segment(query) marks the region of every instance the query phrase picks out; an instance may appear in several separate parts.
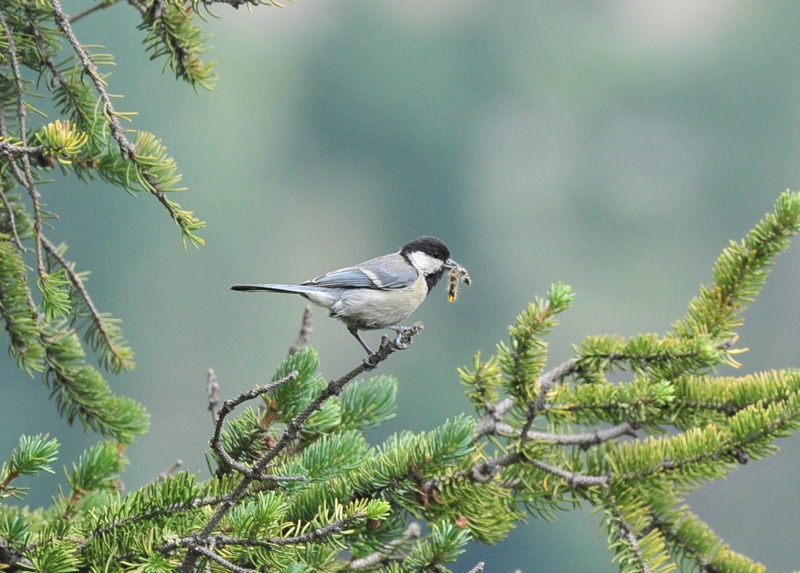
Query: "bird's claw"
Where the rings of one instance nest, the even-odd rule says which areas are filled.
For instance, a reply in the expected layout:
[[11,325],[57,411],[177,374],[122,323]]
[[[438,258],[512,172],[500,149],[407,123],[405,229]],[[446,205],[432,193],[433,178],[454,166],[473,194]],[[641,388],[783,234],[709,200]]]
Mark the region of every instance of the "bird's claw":
[[378,366],[379,362],[378,357],[376,353],[371,353],[362,360],[367,370],[373,370]]
[[410,338],[407,342],[403,342],[402,340],[404,333],[411,329],[410,327],[400,326],[396,326],[391,329],[397,332],[397,336],[394,342],[396,349],[400,350],[404,350],[410,347],[411,343]]

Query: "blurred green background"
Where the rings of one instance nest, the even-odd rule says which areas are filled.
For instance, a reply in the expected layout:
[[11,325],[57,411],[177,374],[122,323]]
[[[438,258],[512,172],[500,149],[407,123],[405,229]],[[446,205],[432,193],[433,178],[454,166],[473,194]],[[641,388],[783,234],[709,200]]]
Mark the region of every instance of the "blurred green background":
[[[83,43],[104,45],[117,59],[109,91],[126,96],[116,107],[140,112],[131,127],[156,132],[176,159],[189,191],[176,199],[208,222],[203,249],[183,251],[177,229],[153,197],[132,198],[117,188],[68,181],[44,187],[46,205],[61,215],[49,237],[67,242],[80,270],[92,270],[89,286],[100,309],[118,316],[137,354],[138,369],[110,380],[115,391],[142,401],[152,415],[151,431],[129,450],[128,489],[139,488],[180,458],[188,470],[206,475],[204,455],[212,428],[205,394],[206,370],[215,368],[223,399],[269,379],[297,334],[304,302],[301,298],[229,292],[234,282],[295,282],[396,249],[421,233],[442,237],[474,279],[452,306],[440,286],[414,317],[427,327],[411,347],[381,368],[400,379],[397,417],[371,436],[374,443],[398,429],[427,430],[469,407],[455,372],[479,350],[488,355],[524,306],[558,280],[577,291],[576,304],[550,339],[553,366],[571,355],[571,345],[589,334],[663,332],[681,315],[729,239],[739,239],[768,211],[781,191],[800,187],[800,49],[800,3],[731,1],[481,2],[473,0],[320,3],[300,0],[283,8],[232,9],[219,5],[207,26],[220,80],[214,92],[197,94],[146,59],[135,11],[124,3],[82,20],[74,27]],[[778,455],[737,468],[726,481],[711,484],[689,499],[692,508],[734,548],[778,571],[800,567],[800,438],[781,439]],[[533,519],[498,547],[472,546],[455,570],[486,560],[488,571],[614,571],[597,516],[586,511],[563,514],[555,525]],[[738,373],[798,365],[800,244],[780,258],[761,297],[747,312],[738,346],[750,348]],[[51,432],[63,441],[60,463],[69,465],[95,438],[59,419],[43,385],[1,362],[8,429],[0,440],[0,456],[12,450],[20,433]],[[343,327],[318,311],[312,337],[326,377],[336,377],[361,361],[361,350]],[[63,477],[37,481],[27,503],[45,505]],[[95,2],[64,2],[73,15]]]

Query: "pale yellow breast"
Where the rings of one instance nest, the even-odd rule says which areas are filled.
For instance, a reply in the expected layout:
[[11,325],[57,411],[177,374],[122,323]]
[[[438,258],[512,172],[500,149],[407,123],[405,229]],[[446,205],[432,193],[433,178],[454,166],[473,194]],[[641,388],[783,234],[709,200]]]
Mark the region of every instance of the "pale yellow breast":
[[331,308],[331,314],[362,329],[380,329],[400,324],[412,314],[427,297],[427,284],[421,275],[414,284],[405,289],[388,290],[384,291],[379,290],[356,289],[351,292],[345,292]]

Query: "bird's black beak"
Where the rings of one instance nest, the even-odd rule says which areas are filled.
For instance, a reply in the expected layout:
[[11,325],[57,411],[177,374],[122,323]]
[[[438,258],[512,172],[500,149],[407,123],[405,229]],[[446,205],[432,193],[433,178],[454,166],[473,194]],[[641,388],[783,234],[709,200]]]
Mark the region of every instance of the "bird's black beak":
[[449,258],[445,261],[444,266],[445,269],[451,270],[459,267],[460,265],[455,261],[451,258]]

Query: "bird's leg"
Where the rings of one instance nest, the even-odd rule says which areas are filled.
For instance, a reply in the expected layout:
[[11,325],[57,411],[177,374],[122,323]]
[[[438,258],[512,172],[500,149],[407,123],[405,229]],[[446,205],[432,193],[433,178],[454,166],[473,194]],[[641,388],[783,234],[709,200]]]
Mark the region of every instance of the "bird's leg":
[[374,369],[377,365],[375,361],[376,355],[363,340],[358,333],[358,329],[354,327],[348,327],[348,331],[352,334],[366,351],[368,356],[363,359],[366,366],[370,369]]
[[401,342],[401,337],[403,333],[411,328],[406,326],[398,325],[393,326],[389,326],[386,328],[396,332],[397,336],[394,343],[396,348],[399,350],[403,350],[408,348],[412,342],[404,343]]
[[348,326],[348,330],[356,339],[363,348],[364,348],[368,355],[373,355],[374,353],[369,347],[363,340],[358,333],[358,329],[356,327]]

